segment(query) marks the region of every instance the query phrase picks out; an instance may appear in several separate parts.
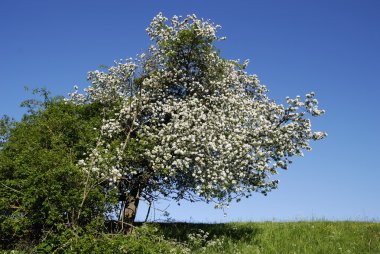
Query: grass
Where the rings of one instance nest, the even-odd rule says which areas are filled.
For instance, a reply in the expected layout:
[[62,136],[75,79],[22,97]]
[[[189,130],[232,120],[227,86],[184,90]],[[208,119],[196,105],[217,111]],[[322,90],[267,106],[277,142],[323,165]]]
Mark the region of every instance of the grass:
[[358,222],[346,221],[340,222],[318,221],[310,222],[269,222],[247,223],[205,224],[181,223],[165,223],[159,224],[160,232],[168,238],[184,243],[191,249],[191,253],[232,253],[236,254],[273,253],[363,253],[380,253],[380,224],[369,222]]
[[[294,254],[298,253],[302,254],[317,253],[325,254],[344,253],[360,254],[369,253],[380,253],[380,223],[345,221],[340,222],[322,221],[302,221],[300,222],[259,222],[212,224],[180,223],[148,223],[143,225],[139,224],[135,231],[127,236],[120,234],[110,234],[104,233],[97,235],[90,234],[81,236],[72,241],[67,241],[64,235],[29,250],[5,250],[0,252],[8,254],[45,253],[51,253],[51,249],[61,248],[62,252],[56,253],[89,253],[116,254],[120,253],[133,254],[137,253],[152,254],[180,253],[191,254],[254,254],[258,253],[263,254],[269,253]],[[58,240],[63,237],[63,244]],[[59,246],[54,246],[59,242]]]

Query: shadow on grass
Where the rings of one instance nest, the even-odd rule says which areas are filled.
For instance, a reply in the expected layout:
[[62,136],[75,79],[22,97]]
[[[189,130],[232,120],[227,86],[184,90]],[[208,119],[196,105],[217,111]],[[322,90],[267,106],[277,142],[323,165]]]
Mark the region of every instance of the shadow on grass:
[[178,241],[186,241],[189,234],[197,234],[202,230],[208,233],[208,239],[218,238],[225,237],[235,241],[245,242],[246,241],[252,241],[255,237],[255,236],[261,232],[261,229],[252,225],[237,224],[231,223],[214,224],[192,223],[181,223],[177,222],[175,223],[162,223],[158,224],[161,231],[165,237],[175,239]]

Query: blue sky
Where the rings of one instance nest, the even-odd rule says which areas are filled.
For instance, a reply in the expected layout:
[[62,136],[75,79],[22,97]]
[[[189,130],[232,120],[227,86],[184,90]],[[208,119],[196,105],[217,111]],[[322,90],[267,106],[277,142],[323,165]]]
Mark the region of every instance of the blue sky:
[[[211,222],[311,219],[354,220],[380,220],[380,164],[377,160],[380,150],[379,126],[380,62],[380,1],[313,1],[309,0],[289,1],[215,1],[163,1],[21,1],[1,0],[0,7],[0,115],[7,114],[19,119],[24,110],[19,107],[21,101],[31,96],[23,88],[46,87],[56,95],[65,95],[72,91],[74,85],[87,86],[86,77],[88,71],[97,69],[102,64],[110,65],[117,59],[133,57],[147,48],[150,40],[144,31],[153,17],[160,11],[166,16],[194,14],[222,25],[221,36],[227,36],[227,41],[218,44],[225,58],[252,60],[248,72],[258,74],[259,78],[270,90],[270,96],[280,102],[287,96],[293,97],[315,90],[321,107],[327,110],[326,115],[313,121],[314,128],[328,132],[328,138],[312,145],[313,151],[305,154],[304,158],[296,159],[288,171],[279,171],[280,187],[265,197],[258,194],[237,204],[232,204],[225,218],[222,211],[213,209],[213,205],[183,203],[180,207],[173,203],[162,202],[155,205],[162,209],[169,205],[170,216],[176,220]],[[144,217],[146,208],[142,206],[139,215],[140,219]],[[158,211],[155,218],[161,218]]]

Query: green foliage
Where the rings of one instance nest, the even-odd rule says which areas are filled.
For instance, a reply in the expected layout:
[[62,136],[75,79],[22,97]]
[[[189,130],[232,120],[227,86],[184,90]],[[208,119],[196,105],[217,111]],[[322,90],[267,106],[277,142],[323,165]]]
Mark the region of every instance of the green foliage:
[[29,103],[30,109],[20,122],[10,124],[10,120],[4,117],[0,124],[4,140],[0,152],[0,242],[3,247],[10,247],[15,244],[37,242],[45,235],[64,230],[68,227],[86,225],[97,217],[104,215],[106,198],[103,194],[101,188],[94,188],[91,192],[83,206],[81,216],[77,217],[78,212],[82,199],[84,177],[83,173],[77,168],[76,163],[90,147],[94,145],[97,133],[93,130],[100,126],[99,112],[95,105],[85,105],[79,106],[57,99],[45,97],[45,101],[41,103],[33,103],[39,107],[34,107]]
[[0,120],[0,149],[1,149],[8,139],[10,134],[10,131],[15,123],[13,119],[6,115],[4,115]]
[[113,253],[133,254],[137,253],[152,254],[183,253],[187,253],[187,249],[182,245],[173,241],[166,240],[163,235],[158,232],[157,226],[153,225],[143,225],[137,228],[129,235],[118,234],[94,233],[96,232],[81,234],[68,230],[63,234],[54,236],[40,244],[35,250],[39,253],[94,253],[115,254]]

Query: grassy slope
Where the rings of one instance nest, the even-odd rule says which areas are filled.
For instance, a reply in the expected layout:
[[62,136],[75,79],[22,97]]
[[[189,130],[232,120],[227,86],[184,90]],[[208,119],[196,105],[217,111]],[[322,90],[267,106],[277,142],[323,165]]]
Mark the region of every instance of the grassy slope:
[[160,229],[166,237],[173,238],[180,242],[186,242],[188,246],[192,249],[192,253],[247,253],[251,254],[256,253],[365,253],[380,253],[380,224],[367,222],[353,222],[349,221],[343,222],[314,221],[312,222],[272,222],[250,223],[205,224],[169,223],[160,225]]
[[[130,254],[141,253],[149,254],[184,253],[198,254],[202,253],[213,254],[231,253],[236,254],[275,253],[300,253],[304,254],[313,253],[329,254],[344,253],[360,254],[365,253],[380,253],[380,223],[360,222],[341,222],[314,221],[310,222],[270,222],[248,223],[205,224],[183,223],[166,223],[141,225],[129,236],[114,234],[87,235],[82,236],[71,241],[64,240],[64,244],[71,243],[62,253],[92,253],[111,254],[126,253]],[[8,254],[13,253],[21,254],[32,253],[52,253],[45,249],[49,244],[39,250],[46,252],[35,252],[31,250],[18,251],[4,250],[0,252]]]

